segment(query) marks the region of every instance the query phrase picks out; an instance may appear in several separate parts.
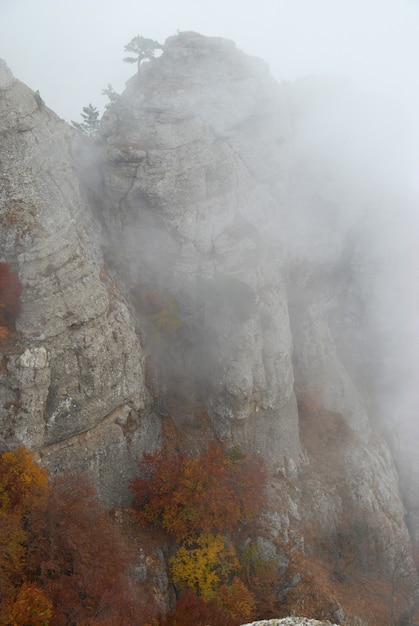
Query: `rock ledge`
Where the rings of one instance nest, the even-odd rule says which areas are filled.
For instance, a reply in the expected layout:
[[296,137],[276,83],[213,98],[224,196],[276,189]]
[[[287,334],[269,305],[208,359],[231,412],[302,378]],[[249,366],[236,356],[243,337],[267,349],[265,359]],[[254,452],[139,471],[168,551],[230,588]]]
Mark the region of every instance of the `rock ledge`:
[[257,622],[250,622],[249,624],[245,624],[242,626],[280,626],[281,624],[284,626],[289,626],[292,624],[299,626],[338,626],[328,621],[324,622],[320,622],[315,619],[310,619],[307,617],[285,617],[281,619],[265,619],[261,621]]

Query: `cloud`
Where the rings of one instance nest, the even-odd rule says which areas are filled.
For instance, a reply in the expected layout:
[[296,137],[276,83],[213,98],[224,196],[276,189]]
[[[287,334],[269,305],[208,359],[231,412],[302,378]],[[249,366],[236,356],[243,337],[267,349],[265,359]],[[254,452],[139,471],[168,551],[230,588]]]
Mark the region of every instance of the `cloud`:
[[0,1],[0,52],[16,76],[34,89],[39,89],[47,104],[66,119],[74,119],[87,103],[102,105],[101,91],[109,82],[120,92],[133,68],[122,63],[124,45],[137,33],[162,41],[179,30],[195,30],[207,35],[232,38],[244,52],[265,58],[277,80],[291,80],[306,74],[344,74],[356,79],[372,90],[396,97],[413,111],[419,100],[419,80],[415,67],[419,52],[418,32],[419,20],[419,5],[413,0],[340,0],[260,0],[256,2],[237,0],[214,0],[210,3],[198,3],[194,0],[157,0],[152,3],[140,0],[75,0],[70,3],[59,3],[54,0],[5,0]]

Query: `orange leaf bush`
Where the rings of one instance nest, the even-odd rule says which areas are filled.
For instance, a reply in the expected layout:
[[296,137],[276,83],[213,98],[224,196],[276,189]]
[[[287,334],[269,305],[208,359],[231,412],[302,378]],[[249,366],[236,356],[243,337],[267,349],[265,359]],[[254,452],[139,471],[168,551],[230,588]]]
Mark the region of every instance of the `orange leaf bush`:
[[53,614],[53,607],[52,603],[45,594],[37,585],[30,583],[24,583],[20,588],[14,602],[7,606],[4,612],[0,623],[9,626],[49,626],[51,618]]
[[26,550],[26,534],[21,522],[21,517],[15,514],[0,511],[0,570],[1,596],[6,599],[13,596],[15,591],[23,581],[24,577]]
[[244,582],[237,576],[235,576],[230,585],[224,584],[219,588],[217,596],[217,603],[222,606],[229,616],[229,624],[233,620],[237,620],[239,624],[240,624],[251,619],[255,609],[255,600],[251,592],[246,586]]
[[47,471],[37,465],[32,454],[21,446],[13,451],[3,453],[0,457],[0,626],[65,626],[99,624],[114,626],[126,623],[132,626],[143,626],[145,610],[136,599],[125,572],[129,562],[127,554],[118,531],[98,499],[93,488],[83,474],[65,474],[51,480]]
[[164,456],[159,452],[152,455],[145,454],[140,465],[141,475],[130,482],[130,487],[134,494],[134,503],[140,523],[154,525],[158,524],[178,541],[183,541],[202,533],[231,532],[241,525],[252,522],[259,512],[264,502],[264,487],[266,483],[266,475],[262,461],[259,457],[235,458],[227,454],[221,444],[211,443],[203,455],[191,458],[180,455]]
[[252,616],[255,605],[254,596],[239,575],[243,569],[231,537],[238,537],[240,530],[246,529],[246,535],[254,533],[256,519],[265,501],[266,472],[262,460],[258,457],[240,455],[234,450],[229,454],[220,443],[211,443],[202,455],[190,458],[180,454],[165,454],[161,451],[151,454],[144,454],[140,466],[141,474],[130,483],[139,522],[146,525],[159,526],[181,544],[170,560],[170,570],[173,581],[182,591],[174,611],[169,613],[164,623],[169,626],[193,624],[197,626],[232,624],[242,624]]
[[48,472],[36,464],[32,454],[22,446],[15,450],[6,452],[0,457],[0,510],[4,511],[23,512],[30,507],[35,499],[40,499],[45,492],[48,481]]

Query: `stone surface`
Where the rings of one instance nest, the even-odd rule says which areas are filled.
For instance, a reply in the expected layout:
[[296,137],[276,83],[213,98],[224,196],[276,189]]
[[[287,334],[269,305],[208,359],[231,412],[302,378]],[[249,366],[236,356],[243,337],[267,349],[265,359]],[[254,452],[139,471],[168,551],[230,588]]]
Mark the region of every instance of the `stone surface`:
[[337,626],[332,624],[328,621],[321,621],[304,617],[290,617],[285,618],[277,619],[262,620],[249,623],[243,626],[291,626],[295,625],[300,626]]
[[[156,446],[158,439],[158,424],[150,417],[155,429],[144,426],[145,392],[143,370],[143,353],[133,320],[121,295],[104,266],[99,243],[101,227],[80,184],[80,169],[85,165],[86,145],[80,137],[44,105],[38,96],[14,78],[3,63],[0,68],[0,158],[1,168],[0,191],[0,239],[1,261],[12,263],[22,285],[22,309],[17,325],[20,336],[18,347],[6,354],[2,360],[0,419],[3,446],[22,444],[41,451],[49,468],[90,469],[103,498],[109,503],[117,501],[125,490],[114,486],[132,476],[136,462],[145,446]],[[130,413],[123,420],[130,423],[135,435],[123,431],[125,427],[109,417],[122,412]]]
[[[0,65],[0,226],[0,260],[13,263],[23,286],[22,309],[17,325],[20,337],[14,346],[5,347],[0,369],[2,448],[22,443],[34,449],[53,472],[80,468],[91,472],[103,500],[111,505],[128,503],[127,484],[143,451],[158,447],[163,415],[179,426],[186,419],[179,409],[200,402],[216,436],[243,450],[261,453],[273,471],[265,547],[303,535],[307,524],[315,523],[328,533],[338,531],[340,518],[355,502],[366,515],[375,515],[383,538],[390,534],[405,545],[407,538],[395,467],[385,443],[372,441],[370,420],[374,401],[368,376],[375,359],[371,356],[374,302],[374,255],[369,247],[373,227],[364,216],[371,200],[359,185],[338,176],[334,167],[318,158],[322,151],[304,131],[310,119],[312,84],[277,85],[263,62],[240,53],[232,42],[183,32],[167,41],[162,56],[141,66],[114,109],[105,114],[95,146],[56,117],[33,92],[13,78],[5,65]],[[318,449],[304,439],[296,394],[312,400],[309,431]],[[317,400],[330,420],[326,429],[315,406]],[[332,434],[348,431],[353,435],[341,439]],[[157,312],[146,311],[151,302],[158,302]],[[332,460],[336,476],[321,459]]]
[[[287,300],[285,251],[272,239],[269,224],[278,211],[279,188],[287,181],[289,167],[285,147],[292,131],[283,92],[272,79],[265,64],[238,51],[231,42],[187,32],[167,40],[164,54],[154,62],[141,67],[139,76],[130,80],[121,104],[131,112],[127,124],[118,123],[119,111],[109,114],[101,130],[106,157],[105,188],[107,195],[105,218],[115,249],[124,250],[132,278],[140,287],[151,284],[174,295],[188,327],[181,354],[171,354],[171,370],[184,371],[188,380],[194,379],[218,436],[261,453],[273,462],[299,456],[296,404],[293,389],[292,347]],[[276,187],[269,188],[267,182],[274,179]]]
[[[376,309],[370,240],[374,238],[373,224],[367,220],[372,198],[356,176],[347,178],[340,173],[342,155],[336,145],[326,146],[317,128],[328,111],[339,130],[336,114],[355,101],[346,83],[305,81],[281,86],[272,81],[265,64],[238,51],[231,42],[187,32],[167,40],[163,56],[140,67],[140,72],[129,81],[118,110],[110,111],[103,121],[99,141],[104,154],[104,216],[112,250],[122,251],[134,290],[151,288],[175,298],[182,324],[173,342],[166,341],[163,365],[165,376],[160,395],[196,397],[203,402],[217,435],[237,446],[260,453],[291,482],[275,481],[266,518],[272,541],[291,541],[295,529],[313,525],[331,536],[339,532],[342,518],[356,525],[356,514],[375,521],[380,537],[396,536],[404,547],[408,541],[394,463],[385,444],[371,440],[372,385],[369,372],[380,353],[370,354],[372,317],[364,312]],[[301,445],[295,392],[315,396],[327,414],[343,419],[354,439],[334,437],[321,425],[319,414],[312,410],[312,429],[330,445],[320,445],[321,454],[331,458],[330,468],[315,457],[319,450]],[[315,127],[314,139],[306,130]],[[154,347],[146,342],[151,355]]]

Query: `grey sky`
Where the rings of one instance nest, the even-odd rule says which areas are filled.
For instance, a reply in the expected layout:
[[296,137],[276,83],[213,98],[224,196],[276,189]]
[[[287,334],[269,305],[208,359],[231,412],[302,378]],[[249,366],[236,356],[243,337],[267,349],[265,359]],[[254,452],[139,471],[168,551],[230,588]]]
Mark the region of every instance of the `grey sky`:
[[40,92],[49,107],[67,120],[78,119],[82,107],[91,102],[102,109],[104,101],[100,91],[110,82],[117,91],[122,91],[125,82],[134,71],[133,66],[123,63],[124,46],[136,33],[162,41],[179,30],[195,30],[203,34],[231,38],[244,52],[262,57],[278,80],[291,80],[302,75],[323,73],[348,75],[369,90],[393,96],[412,112],[416,112],[419,101],[419,79],[417,69],[419,54],[419,0],[208,0],[71,0],[0,0],[0,57],[5,59],[16,77]]

